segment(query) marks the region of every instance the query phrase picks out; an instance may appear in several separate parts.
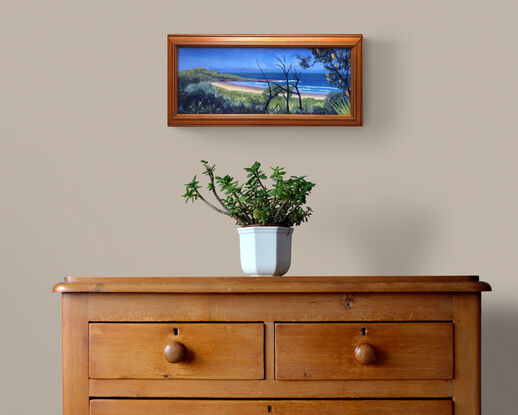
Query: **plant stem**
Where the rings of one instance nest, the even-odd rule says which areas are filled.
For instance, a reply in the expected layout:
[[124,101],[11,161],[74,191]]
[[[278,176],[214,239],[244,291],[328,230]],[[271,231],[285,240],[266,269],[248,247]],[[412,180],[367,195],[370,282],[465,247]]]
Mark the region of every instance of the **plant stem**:
[[298,204],[291,209],[286,215],[286,217],[290,217],[288,216],[290,215],[303,204],[300,203]]
[[258,174],[257,173],[255,174],[259,185],[265,190],[266,190],[266,188],[262,182]]
[[229,209],[217,193],[215,183],[214,177],[213,173],[208,172],[209,176],[212,186],[212,192],[216,199],[225,210],[226,211],[228,212]]
[[235,196],[237,202],[240,206],[245,214],[245,217],[247,222],[251,222],[251,220],[249,216],[249,211],[246,206],[244,206],[237,195],[234,195],[234,198]]
[[279,207],[275,213],[274,218],[274,220],[277,219],[277,218],[280,213],[284,208],[288,202],[288,200],[285,200]]
[[228,211],[223,210],[215,206],[208,201],[196,190],[196,193],[200,199],[201,200],[208,206],[217,212],[227,216],[231,217],[236,220],[238,224],[243,225],[244,225],[243,221],[238,216],[228,213]]

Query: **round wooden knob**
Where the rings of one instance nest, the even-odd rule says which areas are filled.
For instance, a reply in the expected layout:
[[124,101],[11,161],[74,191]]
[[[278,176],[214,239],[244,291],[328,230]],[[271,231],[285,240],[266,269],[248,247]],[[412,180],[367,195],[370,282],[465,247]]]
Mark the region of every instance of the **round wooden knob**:
[[178,342],[173,342],[165,346],[164,351],[164,357],[168,362],[172,363],[176,363],[181,362],[184,358],[186,354],[186,347],[182,343]]
[[355,357],[359,364],[365,364],[363,365],[374,363],[376,359],[376,351],[375,347],[368,343],[362,343],[356,347],[355,352]]

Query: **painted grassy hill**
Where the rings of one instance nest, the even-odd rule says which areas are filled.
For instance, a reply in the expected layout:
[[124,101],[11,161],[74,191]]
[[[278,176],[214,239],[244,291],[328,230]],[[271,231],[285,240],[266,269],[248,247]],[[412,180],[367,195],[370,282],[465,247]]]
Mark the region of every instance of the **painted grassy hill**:
[[196,84],[202,82],[232,81],[238,81],[251,80],[237,75],[220,73],[216,71],[204,68],[197,68],[195,69],[190,69],[179,72],[178,76],[179,82],[179,86],[182,87],[186,86],[190,84]]

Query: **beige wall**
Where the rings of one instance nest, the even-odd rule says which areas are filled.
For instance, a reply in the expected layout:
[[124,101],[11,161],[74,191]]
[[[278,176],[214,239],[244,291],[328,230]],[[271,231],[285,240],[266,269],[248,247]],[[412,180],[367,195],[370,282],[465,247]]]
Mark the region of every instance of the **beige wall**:
[[[478,274],[493,284],[495,292],[484,295],[484,406],[486,415],[516,413],[518,325],[517,283],[518,257],[518,172],[516,19],[518,8],[515,1],[340,1],[133,1],[9,0],[1,4],[0,109],[0,254],[2,339],[0,343],[2,414],[60,414],[60,322],[59,295],[50,293],[51,285],[68,275],[240,275],[237,234],[231,222],[201,206],[187,207],[179,197],[183,185],[197,169],[200,157],[212,160],[224,171],[234,172],[257,159],[267,164],[284,164],[293,174],[306,174],[318,184],[310,204],[316,212],[310,223],[296,230],[291,274]],[[166,33],[365,33],[365,126],[357,128],[166,128]]]

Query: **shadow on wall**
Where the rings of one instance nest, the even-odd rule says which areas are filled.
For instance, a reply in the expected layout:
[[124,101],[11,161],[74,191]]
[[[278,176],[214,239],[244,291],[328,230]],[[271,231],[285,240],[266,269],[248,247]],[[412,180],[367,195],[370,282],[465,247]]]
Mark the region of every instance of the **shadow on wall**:
[[353,223],[347,224],[347,238],[354,240],[358,255],[364,259],[370,274],[377,275],[400,274],[415,274],[426,273],[424,262],[434,235],[435,222],[431,213],[417,207],[411,207],[407,204],[395,205],[380,202],[355,212],[348,213],[347,217],[355,219]]
[[[273,146],[282,153],[282,148],[278,149],[279,135],[287,149],[292,150],[287,143],[296,142],[298,147],[310,151],[317,146],[323,146],[322,138],[334,141],[366,139],[365,134],[369,134],[368,141],[379,140],[385,140],[398,125],[405,122],[403,115],[403,108],[406,104],[405,88],[405,77],[409,69],[404,66],[396,43],[390,43],[381,39],[374,39],[366,37],[364,41],[363,52],[363,103],[364,123],[363,127],[292,127],[288,129],[284,127],[270,127],[266,130],[262,127],[220,127],[210,129],[210,134],[206,127],[193,127],[181,129],[182,135],[187,139],[194,138],[212,140],[217,139],[219,145],[232,146],[243,149],[248,152],[257,147],[269,149]],[[172,136],[178,131],[177,127],[169,129]],[[243,141],[243,129],[246,130],[247,140]],[[271,134],[278,128],[283,132]],[[316,133],[320,141],[316,144],[315,137]]]
[[[483,302],[482,323],[482,393],[482,413],[490,415],[509,415],[518,413],[518,397],[517,393],[518,381],[518,366],[516,357],[518,350],[518,314],[515,307],[510,306],[492,310],[484,310]],[[493,293],[483,294],[483,301],[485,295],[496,295]]]
[[396,44],[389,43],[381,39],[366,38],[364,42],[363,61],[363,86],[364,108],[364,127],[368,128],[370,134],[379,134],[368,138],[373,139],[386,138],[388,131],[393,129],[395,121],[402,119],[399,114],[403,105],[402,89],[404,84],[404,73],[406,68],[401,67],[403,60],[398,56]]

